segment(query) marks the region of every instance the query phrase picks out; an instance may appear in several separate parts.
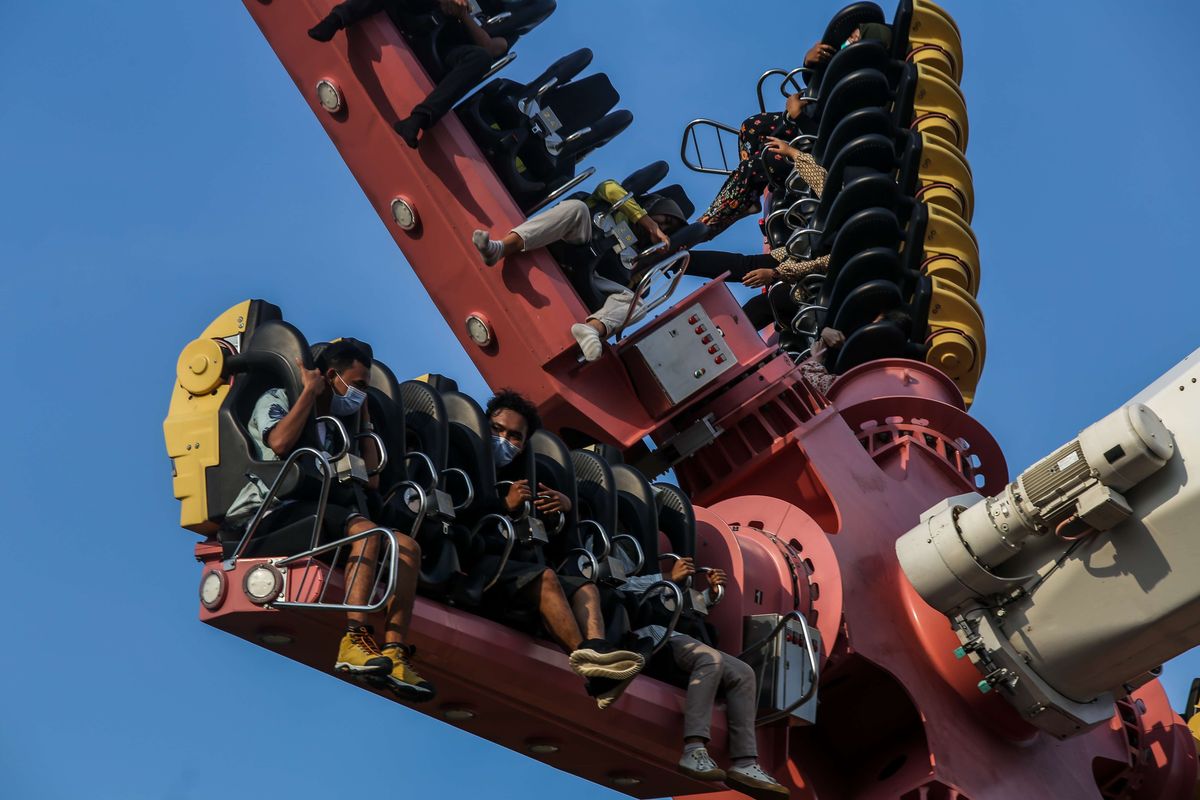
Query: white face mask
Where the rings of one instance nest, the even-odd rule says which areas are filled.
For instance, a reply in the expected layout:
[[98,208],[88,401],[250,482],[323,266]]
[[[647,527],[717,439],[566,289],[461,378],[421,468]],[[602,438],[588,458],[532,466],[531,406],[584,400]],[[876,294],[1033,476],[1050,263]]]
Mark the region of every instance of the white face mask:
[[362,390],[349,384],[338,373],[337,377],[347,389],[344,395],[338,395],[335,391],[330,398],[330,410],[333,415],[341,417],[349,416],[359,411],[366,398],[366,393]]

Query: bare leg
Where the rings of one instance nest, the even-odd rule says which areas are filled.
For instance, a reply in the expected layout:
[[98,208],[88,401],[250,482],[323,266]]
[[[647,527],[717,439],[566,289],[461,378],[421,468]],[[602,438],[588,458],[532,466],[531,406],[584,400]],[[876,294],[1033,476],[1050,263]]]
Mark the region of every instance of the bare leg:
[[[347,604],[356,605],[365,605],[368,601],[375,582],[376,569],[375,565],[378,553],[378,537],[369,537],[350,544],[350,555],[345,568],[347,584],[346,599]],[[352,535],[366,531],[376,527],[371,521],[357,516],[346,528],[347,535]],[[356,625],[367,625],[368,619],[364,612],[347,612],[348,621]]]
[[507,257],[513,254],[524,250],[524,242],[520,236],[515,231],[509,233],[500,240],[502,245],[502,257]]
[[604,628],[599,589],[593,584],[588,584],[578,589],[572,598],[572,607],[578,626],[584,633],[584,639],[604,639]]
[[543,621],[553,638],[568,652],[575,651],[583,640],[580,629],[554,572],[547,568],[536,583],[529,586],[529,591],[537,593],[539,611]]
[[397,532],[399,569],[396,578],[396,587],[394,596],[387,610],[388,616],[385,633],[385,644],[402,643],[406,640],[412,613],[421,556],[419,544],[413,539]]

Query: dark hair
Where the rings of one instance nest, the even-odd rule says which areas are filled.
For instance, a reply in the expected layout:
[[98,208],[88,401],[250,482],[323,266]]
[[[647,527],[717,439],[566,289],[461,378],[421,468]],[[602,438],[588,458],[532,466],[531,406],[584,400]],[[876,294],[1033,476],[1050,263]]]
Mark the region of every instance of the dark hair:
[[340,373],[348,369],[356,362],[360,363],[369,369],[372,364],[372,358],[359,344],[352,340],[338,340],[322,348],[315,358],[317,368],[322,372],[332,369]]
[[488,402],[486,406],[486,415],[490,419],[498,412],[505,409],[510,410],[520,415],[525,419],[527,428],[527,436],[530,436],[541,427],[541,420],[536,408],[527,398],[513,390],[506,388],[500,388]]
[[889,322],[894,324],[899,327],[906,336],[911,335],[912,331],[913,323],[912,317],[906,310],[895,308],[883,313],[880,318],[880,322]]

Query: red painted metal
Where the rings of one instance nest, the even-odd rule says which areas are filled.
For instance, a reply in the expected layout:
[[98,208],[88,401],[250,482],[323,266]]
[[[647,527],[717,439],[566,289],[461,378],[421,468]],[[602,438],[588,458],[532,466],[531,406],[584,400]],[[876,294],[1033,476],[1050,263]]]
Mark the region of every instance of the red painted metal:
[[[901,573],[892,546],[923,511],[946,496],[971,491],[996,492],[1008,478],[1003,454],[985,428],[967,415],[954,384],[927,364],[898,360],[872,362],[842,375],[826,398],[803,382],[790,360],[751,329],[724,285],[708,284],[680,302],[680,308],[699,302],[723,330],[739,366],[678,407],[630,373],[630,349],[672,312],[587,366],[578,364],[568,329],[585,310],[552,259],[544,253],[523,254],[494,269],[483,268],[468,239],[472,228],[504,229],[521,222],[521,214],[454,116],[439,123],[417,153],[404,146],[389,127],[429,89],[428,79],[386,17],[365,21],[327,45],[310,41],[304,30],[330,9],[331,0],[245,1],[248,8],[454,332],[490,384],[516,386],[537,402],[549,424],[633,449],[648,435],[659,445],[708,415],[723,433],[675,469],[698,506],[698,560],[730,573],[730,594],[711,616],[726,651],[740,650],[744,614],[802,609],[823,634],[819,723],[813,727],[765,726],[759,734],[763,764],[792,787],[794,798],[975,798],[1186,798],[1195,790],[1196,760],[1190,736],[1154,681],[1121,706],[1111,725],[1060,743],[1022,723],[999,697],[978,695],[973,668],[951,656],[956,643],[945,618],[924,604]],[[545,762],[639,797],[702,793],[714,789],[676,773],[683,691],[642,677],[612,709],[598,713],[556,648],[458,610],[418,598],[413,631],[421,668],[441,688],[438,701],[419,710],[437,716],[463,708],[475,714],[460,726],[524,754],[533,740],[558,745]],[[291,637],[279,653],[328,671],[342,624],[338,615],[254,607],[240,593],[241,577],[256,561],[243,560],[231,574],[225,604],[200,619],[256,643],[264,632]],[[471,311],[484,313],[494,327],[496,343],[483,350],[469,340],[462,322]],[[326,77],[345,95],[345,109],[332,116],[315,103],[315,84]],[[390,204],[402,194],[416,207],[421,224],[409,234],[392,222]],[[712,749],[723,758],[724,718],[718,711]],[[210,566],[220,553],[201,545],[196,556]],[[325,566],[313,563],[313,577],[324,577]]]

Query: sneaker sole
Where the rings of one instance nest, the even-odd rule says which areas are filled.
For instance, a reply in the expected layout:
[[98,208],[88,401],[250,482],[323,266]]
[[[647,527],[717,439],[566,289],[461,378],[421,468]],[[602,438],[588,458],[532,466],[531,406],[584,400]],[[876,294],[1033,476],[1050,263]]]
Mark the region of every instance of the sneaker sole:
[[682,765],[677,765],[677,770],[683,774],[694,779],[707,782],[726,781],[727,774],[724,770],[718,769],[706,771],[700,771],[691,769]]
[[636,662],[644,665],[645,660],[643,656],[636,652],[625,650],[615,650],[603,653],[589,648],[576,650],[570,654],[569,659],[572,666],[583,664],[608,665],[624,662]]
[[392,678],[390,674],[380,677],[376,677],[371,680],[372,684],[387,690],[401,700],[415,704],[430,701],[436,697],[436,690],[432,688],[425,688],[412,684],[403,683]]
[[597,706],[600,710],[604,710],[611,706],[621,697],[632,681],[632,677],[623,681],[608,691],[596,697]]
[[644,666],[644,661],[623,661],[610,664],[598,664],[583,662],[572,665],[572,669],[579,675],[585,678],[606,678],[616,680],[625,680],[633,677],[640,673]]
[[790,792],[787,788],[780,785],[767,784],[745,776],[739,776],[736,772],[731,771],[726,774],[725,781],[726,785],[748,795],[756,800],[779,800],[790,797]]
[[391,667],[361,665],[357,665],[346,662],[337,662],[334,667],[335,671],[357,675],[385,675],[391,672]]

